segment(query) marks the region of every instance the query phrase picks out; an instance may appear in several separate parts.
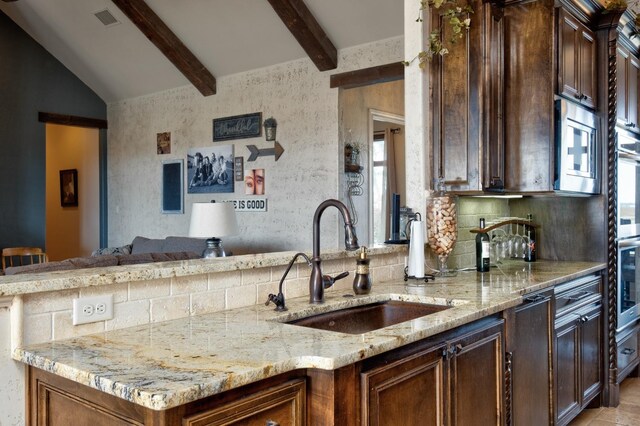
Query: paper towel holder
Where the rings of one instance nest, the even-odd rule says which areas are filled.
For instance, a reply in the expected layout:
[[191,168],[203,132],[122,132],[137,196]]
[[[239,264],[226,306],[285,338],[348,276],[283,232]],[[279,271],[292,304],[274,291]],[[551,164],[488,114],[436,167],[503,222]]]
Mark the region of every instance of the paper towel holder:
[[[404,269],[404,280],[406,283],[409,279],[421,281],[422,279],[426,284],[430,280],[435,281],[435,274],[429,274],[425,273],[423,277],[419,277],[411,276],[408,273],[409,266],[407,265]],[[405,235],[409,236],[409,234],[406,229],[409,228],[412,222],[417,221],[422,221],[421,216],[418,211],[413,218],[409,220],[405,226]],[[410,246],[410,238],[407,240]],[[412,284],[407,284],[410,285]]]

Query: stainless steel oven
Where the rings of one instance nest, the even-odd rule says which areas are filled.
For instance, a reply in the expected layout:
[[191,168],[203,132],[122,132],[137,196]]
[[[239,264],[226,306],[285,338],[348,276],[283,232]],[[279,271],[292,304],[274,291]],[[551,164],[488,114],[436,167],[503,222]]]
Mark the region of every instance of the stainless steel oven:
[[640,202],[639,198],[640,180],[640,141],[633,135],[624,131],[619,131],[617,136],[618,138],[618,155],[617,188],[618,237],[622,239],[640,235]]
[[617,326],[618,330],[625,328],[626,325],[633,323],[640,313],[640,283],[638,279],[640,272],[638,269],[640,256],[640,238],[631,238],[633,239],[620,240],[618,243],[618,296],[617,302],[618,318],[618,322]]

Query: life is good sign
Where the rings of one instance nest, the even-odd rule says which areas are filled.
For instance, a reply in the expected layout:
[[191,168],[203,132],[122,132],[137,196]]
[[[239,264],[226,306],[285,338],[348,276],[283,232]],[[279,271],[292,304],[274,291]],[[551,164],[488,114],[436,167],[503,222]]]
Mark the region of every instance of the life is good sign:
[[248,199],[223,200],[225,202],[229,202],[234,204],[234,208],[236,212],[267,212],[267,198],[250,198]]

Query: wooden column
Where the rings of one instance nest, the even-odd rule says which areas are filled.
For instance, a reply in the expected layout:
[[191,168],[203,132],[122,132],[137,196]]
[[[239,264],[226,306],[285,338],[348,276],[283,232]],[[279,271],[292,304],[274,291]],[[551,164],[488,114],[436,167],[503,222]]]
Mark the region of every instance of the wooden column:
[[605,309],[606,315],[605,334],[606,332],[604,358],[607,363],[604,394],[602,400],[603,404],[607,406],[617,406],[619,402],[619,386],[617,382],[617,347],[616,343],[617,311],[617,237],[616,224],[617,220],[616,189],[617,182],[616,171],[616,117],[617,95],[616,67],[617,26],[623,11],[602,14],[597,27],[599,92],[599,100],[597,109],[606,126],[601,133],[603,145],[603,190],[607,219],[605,224],[607,239],[607,268],[604,280],[606,287]]

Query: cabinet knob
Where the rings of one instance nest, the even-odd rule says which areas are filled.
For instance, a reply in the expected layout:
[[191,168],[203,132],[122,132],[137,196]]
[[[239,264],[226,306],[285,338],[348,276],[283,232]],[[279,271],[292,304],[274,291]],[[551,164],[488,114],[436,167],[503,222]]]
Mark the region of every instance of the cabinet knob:
[[280,426],[280,423],[277,422],[272,420],[267,420],[265,424],[265,426]]
[[574,96],[576,99],[581,100],[582,98],[582,94],[578,93],[575,93]]
[[621,352],[621,354],[626,355],[631,355],[636,352],[636,350],[631,348],[624,348]]

